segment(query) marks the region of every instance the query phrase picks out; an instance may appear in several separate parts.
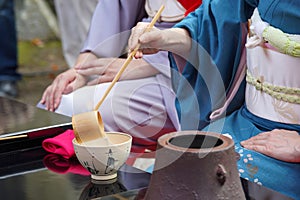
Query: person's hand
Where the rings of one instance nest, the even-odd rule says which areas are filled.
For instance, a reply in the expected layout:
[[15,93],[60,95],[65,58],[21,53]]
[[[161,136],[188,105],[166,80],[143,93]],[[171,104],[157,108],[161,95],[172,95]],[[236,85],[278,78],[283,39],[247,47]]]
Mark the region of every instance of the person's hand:
[[241,142],[241,145],[245,148],[259,152],[266,155],[283,161],[290,162],[300,162],[300,136],[296,131],[292,131],[280,129],[275,129],[269,132],[264,132],[257,135],[247,140]]
[[[73,69],[70,69],[58,75],[54,80],[51,85],[48,86],[44,92],[41,99],[40,103],[44,104],[47,110],[52,111],[54,111],[59,105],[63,94],[68,94],[81,87],[85,85],[87,81],[87,77],[84,76],[79,74]],[[77,65],[83,62],[83,63],[97,58],[91,53],[84,53],[79,56],[77,61]]]
[[51,85],[48,86],[44,92],[41,99],[40,103],[44,104],[47,110],[52,111],[54,111],[59,105],[63,94],[67,94],[82,86],[86,83],[86,79],[81,75],[77,74],[75,70],[74,69],[70,69],[58,75],[54,80]]
[[188,32],[184,29],[179,28],[175,28],[160,30],[156,28],[152,28],[148,31],[146,31],[149,24],[143,22],[139,22],[132,30],[128,43],[128,45],[130,52],[136,48],[139,43],[140,45],[139,49],[135,55],[135,58],[142,58],[143,54],[154,54],[161,50],[169,51],[175,53],[184,57],[189,53],[191,46],[191,39]]
[[[87,83],[89,85],[93,85],[102,83],[107,82],[111,82],[115,77],[124,63],[126,59],[120,58],[100,58],[82,63],[74,68],[77,72],[77,73],[87,77],[92,76],[97,76]],[[155,75],[155,74],[160,73],[148,63],[142,59],[137,60],[132,60],[125,70],[119,80],[123,80],[136,79],[143,78]]]
[[[139,22],[132,30],[128,43],[129,48],[132,52],[139,43],[141,45],[139,49],[135,55],[135,58],[140,58],[145,54],[154,54],[158,52],[160,48],[159,43],[162,38],[160,30],[154,27],[150,29],[147,28],[149,25],[149,23],[141,22]],[[146,32],[147,29],[150,31]],[[152,32],[151,33],[151,34],[148,33]]]
[[112,81],[114,77],[117,73],[122,65],[122,60],[124,59],[112,58],[99,58],[94,60],[82,63],[81,64],[76,66],[75,69],[77,73],[87,77],[92,76],[94,77],[86,84],[89,85],[93,85],[101,83],[108,82]]

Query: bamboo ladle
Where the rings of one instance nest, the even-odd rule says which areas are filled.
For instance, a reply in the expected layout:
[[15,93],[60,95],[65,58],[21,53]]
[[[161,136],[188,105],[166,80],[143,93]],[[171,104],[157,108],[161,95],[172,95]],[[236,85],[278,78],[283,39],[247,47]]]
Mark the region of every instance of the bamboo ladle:
[[[75,136],[76,139],[79,144],[93,140],[101,138],[107,138],[104,129],[104,125],[100,114],[98,110],[100,106],[103,102],[114,85],[119,79],[122,74],[129,64],[138,50],[140,46],[140,44],[138,44],[136,48],[130,53],[122,66],[105,92],[103,96],[100,100],[95,107],[93,111],[73,115],[72,120],[72,124]],[[154,25],[159,18],[161,14],[165,7],[162,5],[148,26],[145,30],[145,32],[150,31],[150,30]]]

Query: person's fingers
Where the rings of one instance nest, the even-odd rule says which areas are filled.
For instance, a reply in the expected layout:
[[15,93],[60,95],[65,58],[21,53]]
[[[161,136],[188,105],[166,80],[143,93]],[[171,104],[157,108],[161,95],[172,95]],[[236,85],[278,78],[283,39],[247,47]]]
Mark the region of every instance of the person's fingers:
[[53,93],[55,91],[56,85],[56,79],[51,85],[47,87],[46,92],[45,90],[43,98],[45,101],[45,106],[47,110],[52,111],[53,109],[52,107]]
[[55,98],[53,100],[53,104],[52,111],[54,112],[58,107],[61,101],[62,95],[63,94],[59,95],[55,95]]
[[241,142],[241,145],[245,147],[246,146],[258,144],[262,144],[266,143],[266,142],[270,137],[270,132],[264,132],[262,133],[261,133],[246,140]]
[[251,150],[265,154],[269,154],[267,153],[270,152],[267,146],[263,145],[253,144],[245,144],[243,147],[247,149]]
[[143,57],[143,52],[141,51],[137,51],[135,55],[133,56],[137,59],[139,59]]
[[46,98],[47,98],[46,101],[46,109],[50,111],[52,110],[51,103],[52,105],[51,101],[52,103],[53,93],[52,95],[53,91],[53,86],[49,88],[49,92]]
[[259,145],[247,145],[245,146],[244,147],[244,148],[260,153],[265,155],[268,156],[276,158],[280,158],[280,156],[279,156],[273,153],[275,152],[273,151],[277,151],[276,150],[273,146]]
[[49,87],[51,87],[51,85],[47,87],[43,93],[42,97],[40,101],[41,104],[45,104],[47,99],[46,98],[48,95],[49,91]]
[[63,75],[61,76],[59,76],[55,79],[57,80],[53,82],[51,89],[49,92],[48,97],[48,109],[53,112],[58,106],[60,102],[61,97],[64,90],[67,86],[69,83],[70,82],[74,80],[72,79],[68,79]]
[[48,110],[52,111],[53,113],[54,109],[54,103],[56,95],[59,95],[57,94],[61,92],[60,91],[55,89],[54,88],[53,86],[52,89],[49,94],[48,97],[47,102],[48,100]]
[[47,87],[42,96],[41,101],[45,106],[47,110],[54,111],[58,106],[60,102],[63,91],[64,91],[68,84],[72,82],[76,77],[76,73],[74,69],[70,69],[66,71],[57,76],[52,83],[52,84]]
[[133,51],[137,45],[138,45],[140,36],[144,33],[149,23],[140,22],[133,28],[132,29],[131,34],[128,41],[128,46],[131,52],[132,51]]
[[299,158],[296,157],[294,153],[290,153],[292,152],[291,149],[286,149],[286,147],[282,148],[279,147],[275,145],[262,145],[246,144],[248,145],[244,145],[244,148],[258,152],[263,154],[283,161],[290,162],[299,162]]
[[249,141],[262,140],[266,140],[271,137],[272,133],[273,132],[264,132],[262,133],[261,133],[248,139]]
[[275,144],[279,141],[270,142],[272,141],[258,140],[254,140],[256,141],[242,141],[241,144],[243,147],[248,149],[258,151],[262,153],[266,153],[269,152],[278,147],[279,146]]
[[40,102],[45,106],[46,110],[50,110],[50,101],[49,97],[52,91],[52,89],[53,85],[51,85],[47,87],[43,94],[42,98]]

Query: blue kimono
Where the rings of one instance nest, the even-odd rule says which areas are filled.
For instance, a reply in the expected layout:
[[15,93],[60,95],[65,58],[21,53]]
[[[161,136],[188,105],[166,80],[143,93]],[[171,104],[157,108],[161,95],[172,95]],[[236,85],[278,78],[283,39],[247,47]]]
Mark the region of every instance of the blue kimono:
[[[218,0],[205,0],[202,5],[194,12],[189,15],[182,21],[175,26],[189,30],[190,35],[194,41],[192,45],[192,50],[186,65],[182,69],[177,63],[174,55],[170,54],[173,87],[177,95],[176,106],[180,121],[182,130],[201,129],[209,124],[210,121],[209,116],[213,110],[221,107],[224,103],[229,90],[233,86],[233,82],[241,57],[243,47],[244,48],[247,31],[247,21],[251,16],[256,6],[263,20],[287,33],[296,34],[300,34],[300,0],[283,1],[277,0],[268,1],[250,0],[230,0],[226,1]],[[241,157],[238,162],[238,167],[241,177],[278,191],[296,199],[300,199],[300,191],[297,184],[300,179],[300,164],[283,162],[244,148],[240,146],[240,141],[247,139],[262,132],[272,130],[275,128],[281,128],[300,132],[300,126],[293,124],[284,124],[271,121],[257,117],[248,111],[244,105],[245,82],[242,82],[238,91],[228,107],[225,120],[223,119],[210,124],[205,130],[223,133],[229,133],[235,142],[237,151]]]

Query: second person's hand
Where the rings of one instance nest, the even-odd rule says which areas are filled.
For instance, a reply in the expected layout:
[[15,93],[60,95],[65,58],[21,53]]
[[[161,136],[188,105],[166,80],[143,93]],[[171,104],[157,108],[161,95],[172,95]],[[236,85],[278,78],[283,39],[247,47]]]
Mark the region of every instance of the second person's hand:
[[253,150],[274,158],[288,162],[300,162],[300,138],[299,134],[295,131],[291,131],[282,129],[275,129],[268,132],[264,132],[257,135],[247,140],[241,142],[242,146],[248,149]]
[[[55,111],[58,107],[61,101],[62,95],[64,94],[68,94],[85,85],[87,81],[87,77],[84,76],[79,74],[72,68],[58,75],[51,84],[46,89],[43,93],[40,103],[45,105],[46,109],[50,111]],[[98,58],[93,54],[89,52],[85,53],[83,53],[79,55],[77,62],[77,65],[81,63],[87,62],[91,60]]]
[[44,92],[42,96],[42,98],[40,102],[41,103],[45,105],[46,109],[53,112],[58,106],[60,104],[61,98],[63,94],[67,94],[71,92],[85,84],[86,80],[85,79],[82,75],[77,74],[75,70],[74,69],[70,69],[58,75],[54,80],[51,85],[48,86]]

